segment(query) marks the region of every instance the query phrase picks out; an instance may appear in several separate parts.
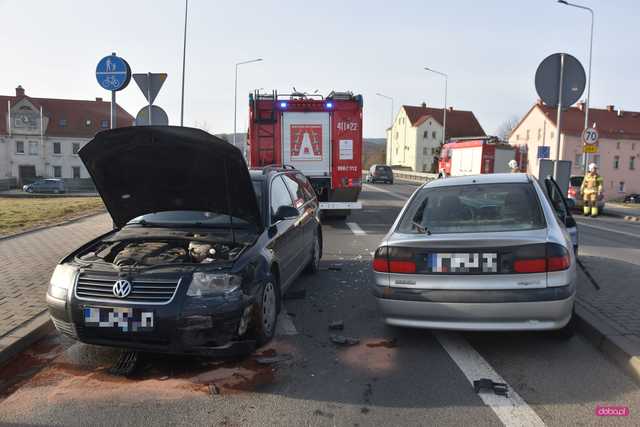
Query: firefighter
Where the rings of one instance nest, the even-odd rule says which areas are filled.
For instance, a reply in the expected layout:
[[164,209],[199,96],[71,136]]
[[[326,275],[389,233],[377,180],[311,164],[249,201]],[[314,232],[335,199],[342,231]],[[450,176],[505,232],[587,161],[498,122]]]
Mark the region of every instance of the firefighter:
[[597,201],[602,192],[603,182],[603,178],[598,173],[596,163],[591,163],[588,167],[588,174],[585,176],[581,185],[580,192],[583,198],[583,212],[586,217],[590,215],[594,217],[598,216],[598,212]]
[[513,159],[509,161],[508,165],[511,171],[511,173],[519,173],[520,171],[517,161],[514,159]]

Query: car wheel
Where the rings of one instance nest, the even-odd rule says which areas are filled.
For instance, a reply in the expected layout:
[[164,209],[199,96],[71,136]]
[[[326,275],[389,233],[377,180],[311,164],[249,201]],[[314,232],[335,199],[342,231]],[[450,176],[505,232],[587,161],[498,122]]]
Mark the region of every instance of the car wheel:
[[312,251],[312,256],[310,261],[306,268],[306,272],[310,274],[314,274],[318,272],[320,263],[321,253],[322,249],[321,248],[320,237],[316,235],[313,246]]
[[256,307],[255,324],[256,340],[259,347],[269,342],[274,337],[277,321],[278,289],[273,276],[269,276],[260,293],[260,302]]
[[561,339],[566,340],[570,339],[575,335],[576,329],[576,319],[575,308],[574,308],[570,319],[568,323],[562,328],[554,331],[554,335]]

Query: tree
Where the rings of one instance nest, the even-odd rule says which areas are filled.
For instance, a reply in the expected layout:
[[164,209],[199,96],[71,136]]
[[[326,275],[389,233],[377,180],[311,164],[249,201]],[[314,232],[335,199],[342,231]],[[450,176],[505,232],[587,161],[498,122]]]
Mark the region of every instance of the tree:
[[511,134],[511,132],[515,129],[518,124],[520,119],[516,115],[512,115],[511,117],[506,120],[497,128],[496,132],[496,136],[503,140],[508,140]]

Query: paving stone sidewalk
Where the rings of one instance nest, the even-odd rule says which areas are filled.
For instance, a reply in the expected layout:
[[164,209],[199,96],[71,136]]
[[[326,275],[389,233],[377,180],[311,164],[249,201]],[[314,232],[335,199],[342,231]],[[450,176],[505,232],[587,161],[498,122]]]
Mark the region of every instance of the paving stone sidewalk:
[[0,241],[0,339],[13,329],[30,320],[46,309],[45,296],[49,280],[54,267],[62,257],[92,238],[109,231],[111,224],[110,217],[105,213],[78,220],[73,222],[36,231]]

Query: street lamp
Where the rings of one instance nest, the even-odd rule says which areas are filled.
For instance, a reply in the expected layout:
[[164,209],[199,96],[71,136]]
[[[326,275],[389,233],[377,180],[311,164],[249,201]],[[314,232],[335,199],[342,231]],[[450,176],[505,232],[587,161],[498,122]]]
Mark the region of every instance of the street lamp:
[[[589,116],[590,94],[591,71],[592,61],[593,32],[594,26],[594,12],[591,8],[584,6],[576,4],[571,3],[565,0],[557,0],[558,3],[569,6],[581,9],[586,10],[591,13],[590,41],[589,52],[588,77],[587,78],[587,95],[585,105],[585,116],[584,127],[586,130],[589,126]],[[588,153],[584,153],[584,163],[585,173],[586,173],[588,162]]]
[[448,79],[448,75],[439,71],[426,67],[424,69],[433,73],[443,76],[445,80],[444,102],[443,125],[442,145],[444,145],[446,141],[446,127],[447,105],[447,91]]
[[394,126],[393,125],[394,104],[394,100],[392,97],[385,95],[381,93],[376,93],[377,96],[384,98],[391,101],[391,108],[390,123],[390,127]]
[[263,60],[261,57],[256,59],[239,62],[235,64],[235,72],[234,95],[234,126],[233,141],[233,145],[236,146],[236,135],[237,113],[237,90],[238,70],[238,66],[251,63],[259,62]]
[[392,135],[393,121],[394,121],[393,117],[394,111],[394,99],[391,97],[380,93],[376,93],[377,96],[384,98],[391,101],[390,121],[389,138],[387,143],[386,156],[386,160],[387,164],[392,165],[391,159],[392,149],[391,145]]
[[183,49],[182,77],[181,96],[181,107],[180,122],[180,126],[183,126],[184,112],[184,97],[185,75],[186,49],[187,31],[188,4],[188,0],[185,0],[185,13],[184,26]]

